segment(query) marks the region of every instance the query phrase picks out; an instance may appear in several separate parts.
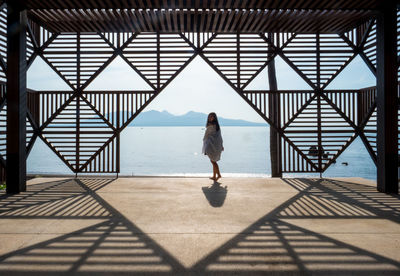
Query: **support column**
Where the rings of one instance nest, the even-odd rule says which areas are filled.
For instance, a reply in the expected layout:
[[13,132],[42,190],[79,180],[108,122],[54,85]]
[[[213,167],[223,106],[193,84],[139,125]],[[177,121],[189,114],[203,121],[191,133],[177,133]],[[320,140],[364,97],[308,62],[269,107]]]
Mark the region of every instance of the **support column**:
[[[280,122],[279,118],[280,114],[280,105],[279,94],[275,91],[277,91],[277,85],[275,65],[275,60],[270,53],[268,57],[273,59],[268,63],[268,68],[269,90],[275,92],[269,93],[269,118],[274,122],[277,127],[280,127]],[[271,170],[271,177],[282,177],[281,145],[279,133],[274,128],[270,127],[270,148]],[[272,34],[269,35],[272,41]],[[270,46],[270,52],[272,49]]]
[[398,193],[398,173],[397,169],[398,159],[398,145],[397,138],[398,134],[397,93],[397,36],[396,8],[395,1],[383,1],[383,6],[379,12],[377,18],[377,187],[378,191],[388,193]]
[[20,193],[26,190],[26,120],[27,108],[26,85],[26,35],[27,17],[26,10],[21,10],[18,5],[9,3],[8,8],[7,33],[7,68],[6,72],[7,78],[7,122],[6,145],[7,149],[6,158],[6,192],[10,194]]

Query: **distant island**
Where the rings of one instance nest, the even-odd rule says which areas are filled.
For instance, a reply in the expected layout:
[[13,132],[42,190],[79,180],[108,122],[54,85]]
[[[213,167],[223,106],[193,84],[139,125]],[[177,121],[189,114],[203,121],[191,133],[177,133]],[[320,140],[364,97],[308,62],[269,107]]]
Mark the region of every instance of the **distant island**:
[[[205,126],[207,115],[203,113],[191,111],[183,115],[174,115],[166,111],[159,112],[161,111],[150,110],[150,111],[143,112],[136,117],[128,126]],[[257,123],[243,120],[231,119],[220,117],[218,119],[221,126],[266,126],[266,123]]]

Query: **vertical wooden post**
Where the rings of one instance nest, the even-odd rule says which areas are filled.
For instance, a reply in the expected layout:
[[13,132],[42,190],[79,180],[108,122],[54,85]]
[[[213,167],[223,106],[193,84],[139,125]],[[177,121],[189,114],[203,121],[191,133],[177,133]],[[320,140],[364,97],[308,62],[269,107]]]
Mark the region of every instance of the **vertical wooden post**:
[[237,84],[237,88],[240,89],[241,87],[241,77],[240,72],[241,68],[240,59],[240,31],[238,30],[236,34],[236,66],[237,80],[236,78]]
[[160,32],[158,30],[156,35],[157,39],[157,91],[158,89],[157,93],[160,92],[161,82],[161,67],[160,63],[161,55],[160,53],[161,49]]
[[80,108],[81,86],[81,69],[80,65],[81,59],[81,50],[80,39],[81,35],[79,31],[77,34],[76,32],[77,38],[77,77],[76,88],[79,92],[77,96],[76,97],[76,153],[75,151],[76,157],[76,169],[75,173],[77,178],[77,173],[80,172]]
[[7,134],[6,132],[7,139],[6,144],[7,148],[6,175],[6,192],[10,194],[20,193],[26,190],[26,125],[27,107],[26,84],[26,35],[27,17],[26,10],[22,10],[18,5],[9,3],[8,6],[7,32],[7,68],[6,72],[7,78]]
[[324,150],[322,144],[322,123],[321,112],[322,114],[321,105],[321,97],[319,93],[316,99],[317,99],[317,140],[318,146],[317,144],[318,152],[318,170],[320,174],[320,179],[322,176],[322,151]]
[[317,90],[316,92],[318,93],[317,100],[317,127],[318,135],[317,133],[318,141],[318,146],[317,144],[318,152],[318,168],[320,175],[320,179],[322,176],[322,157],[324,149],[323,150],[322,141],[322,120],[321,116],[322,112],[321,107],[321,94],[322,92],[320,88],[321,88],[321,67],[320,50],[321,52],[320,43],[320,35],[319,31],[316,35],[316,65],[317,73],[316,71],[317,83]]
[[121,112],[124,112],[120,105],[120,97],[123,97],[123,94],[121,95],[117,93],[116,95],[117,99],[117,104],[116,108],[117,112],[117,124],[116,122],[117,128],[116,143],[116,165],[117,177],[118,179],[118,174],[120,171],[120,127],[121,129],[120,122],[120,118]]
[[382,6],[377,17],[377,187],[378,191],[388,193],[398,193],[398,173],[397,169],[398,159],[398,144],[397,139],[398,135],[397,104],[397,72],[397,27],[396,8],[395,1],[383,1]]
[[[272,54],[272,47],[269,47],[269,51],[268,58],[271,59],[268,65],[268,72],[269,88],[271,92],[269,94],[269,117],[274,123],[278,127],[280,127],[280,96],[277,92],[277,83],[275,65],[275,60]],[[270,127],[270,148],[271,170],[271,177],[282,177],[282,165],[281,142],[279,134],[275,128]],[[273,42],[273,37],[270,32],[269,36]]]

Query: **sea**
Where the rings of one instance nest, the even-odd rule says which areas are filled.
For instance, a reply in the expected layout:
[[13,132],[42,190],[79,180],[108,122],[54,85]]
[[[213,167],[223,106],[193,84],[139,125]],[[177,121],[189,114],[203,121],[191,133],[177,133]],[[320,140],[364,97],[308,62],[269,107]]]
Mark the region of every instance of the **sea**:
[[[127,127],[121,134],[120,141],[121,145],[120,156],[120,175],[125,176],[189,176],[200,177],[211,176],[212,170],[211,164],[207,157],[201,153],[202,147],[202,139],[205,131],[204,127]],[[219,164],[222,175],[228,177],[270,177],[271,169],[269,147],[269,126],[251,126],[231,127],[221,127],[225,150],[222,154]],[[376,180],[376,168],[361,140],[357,138],[323,174],[322,177],[361,177]],[[55,174],[73,174],[68,168],[41,139],[37,140],[27,160],[27,168],[28,174],[38,175]],[[284,177],[319,177],[319,174],[307,173],[295,173],[291,174],[284,174]]]

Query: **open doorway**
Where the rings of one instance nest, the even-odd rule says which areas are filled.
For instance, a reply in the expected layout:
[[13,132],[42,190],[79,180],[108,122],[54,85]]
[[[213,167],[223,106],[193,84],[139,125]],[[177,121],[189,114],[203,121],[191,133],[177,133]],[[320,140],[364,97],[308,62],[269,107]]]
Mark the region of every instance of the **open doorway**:
[[[121,175],[162,175],[211,176],[211,165],[207,157],[202,154],[202,143],[205,127],[207,114],[214,111],[218,116],[221,127],[225,150],[222,154],[220,165],[222,176],[270,176],[269,135],[269,127],[251,107],[221,79],[215,71],[198,56],[173,80],[121,134]],[[265,81],[263,88],[267,87],[267,79],[257,81]]]

